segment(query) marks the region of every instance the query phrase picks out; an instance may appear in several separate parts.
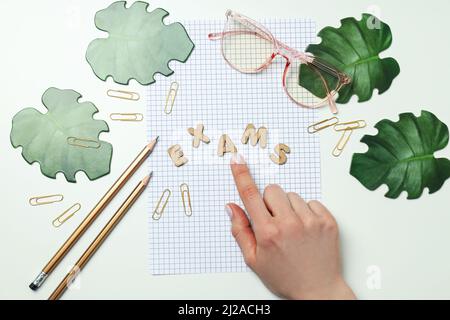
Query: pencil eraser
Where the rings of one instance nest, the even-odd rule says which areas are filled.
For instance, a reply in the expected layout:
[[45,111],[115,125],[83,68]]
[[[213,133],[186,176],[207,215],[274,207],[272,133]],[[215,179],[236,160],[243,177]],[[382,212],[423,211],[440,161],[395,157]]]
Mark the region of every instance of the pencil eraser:
[[33,283],[32,282],[29,286],[30,289],[34,291],[36,291],[38,288],[39,287],[35,284]]

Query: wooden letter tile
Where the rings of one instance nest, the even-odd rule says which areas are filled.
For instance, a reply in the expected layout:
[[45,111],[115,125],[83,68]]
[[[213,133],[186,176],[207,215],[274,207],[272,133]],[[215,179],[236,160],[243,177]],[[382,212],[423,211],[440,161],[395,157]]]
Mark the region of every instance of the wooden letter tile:
[[187,163],[188,161],[189,160],[185,157],[180,145],[173,145],[175,146],[171,146],[168,150],[168,153],[173,162],[176,167],[180,167]]
[[270,158],[274,163],[279,165],[283,165],[287,162],[287,158],[286,154],[289,154],[291,151],[289,147],[287,145],[283,144],[279,144],[275,147],[275,151],[276,155],[271,153]]
[[225,134],[220,137],[218,148],[218,156],[222,157],[225,153],[237,153],[237,149],[233,142],[229,137],[229,136]]

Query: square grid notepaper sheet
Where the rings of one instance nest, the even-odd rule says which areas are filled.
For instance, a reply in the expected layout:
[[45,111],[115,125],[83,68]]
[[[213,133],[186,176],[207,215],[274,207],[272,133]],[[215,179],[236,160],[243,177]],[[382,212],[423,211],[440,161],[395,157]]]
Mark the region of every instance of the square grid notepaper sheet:
[[[186,64],[175,62],[170,63],[175,73],[167,78],[157,75],[157,82],[148,88],[146,114],[148,139],[152,139],[159,134],[160,140],[148,164],[153,173],[153,179],[148,189],[149,243],[151,272],[156,275],[217,272],[240,272],[248,270],[243,260],[240,250],[231,234],[229,218],[223,207],[230,202],[241,204],[229,167],[231,153],[221,157],[217,155],[219,140],[222,134],[227,134],[248,163],[254,178],[261,192],[267,184],[278,183],[286,190],[299,193],[306,199],[319,199],[321,194],[320,183],[320,147],[318,137],[307,133],[307,127],[316,121],[316,111],[304,109],[291,102],[283,90],[282,81],[285,59],[278,57],[268,69],[258,74],[241,74],[227,65],[221,54],[219,41],[208,40],[208,33],[222,31],[225,21],[189,21],[184,24],[196,47]],[[280,20],[269,19],[261,21],[279,40],[298,50],[304,50],[308,44],[315,42],[315,25],[313,21],[296,19]],[[268,129],[268,143],[266,149],[240,142],[246,126],[251,123],[257,128],[264,126]],[[270,156],[279,142],[288,145],[291,149],[286,165],[279,166],[271,161]],[[198,149],[192,147],[192,137],[186,129],[195,128],[199,123],[204,125],[204,134],[212,140],[209,144],[201,143]],[[168,148],[179,144],[188,160],[184,166],[176,168],[168,154]],[[172,113],[168,116],[164,111],[168,92],[173,82],[177,82],[179,87]],[[151,217],[165,189],[171,193],[161,219],[155,220]],[[180,187],[183,183],[189,187],[192,210],[192,216],[186,216]]]

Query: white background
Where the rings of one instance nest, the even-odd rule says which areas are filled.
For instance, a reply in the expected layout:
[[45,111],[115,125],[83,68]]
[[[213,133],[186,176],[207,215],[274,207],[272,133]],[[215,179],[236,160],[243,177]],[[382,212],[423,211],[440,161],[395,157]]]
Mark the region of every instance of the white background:
[[[364,152],[367,148],[358,141],[364,133],[375,134],[373,124],[385,117],[395,120],[400,112],[413,112],[418,116],[422,108],[431,111],[446,123],[450,124],[448,89],[450,54],[448,18],[450,4],[447,0],[413,1],[306,1],[302,0],[254,1],[152,1],[151,8],[160,6],[170,12],[172,20],[211,18],[223,19],[227,7],[255,18],[268,17],[308,17],[316,20],[319,29],[326,25],[338,26],[340,18],[359,15],[376,5],[380,11],[381,18],[391,26],[394,38],[393,45],[386,54],[398,59],[402,70],[389,91],[381,96],[374,96],[370,102],[359,104],[354,100],[342,107],[340,116],[344,119],[367,119],[370,129],[355,133],[343,156],[336,160],[329,153],[336,142],[336,136],[330,132],[322,133],[323,200],[337,218],[341,231],[344,270],[346,279],[360,298],[450,298],[450,212],[449,208],[450,183],[446,183],[438,193],[433,195],[424,194],[420,200],[407,201],[405,195],[395,201],[384,198],[385,186],[374,192],[367,191],[348,173],[352,152]],[[145,165],[78,243],[38,292],[32,292],[27,286],[85,215],[85,210],[57,231],[49,222],[67,207],[79,200],[85,209],[91,208],[145,143],[145,124],[129,125],[110,123],[111,132],[102,137],[115,145],[111,175],[91,183],[80,173],[77,184],[68,184],[60,175],[56,181],[41,176],[38,165],[28,166],[18,151],[12,148],[9,139],[12,117],[23,107],[36,107],[43,111],[40,102],[42,93],[49,87],[72,88],[83,94],[83,99],[94,101],[101,111],[95,118],[106,119],[109,113],[124,111],[121,104],[106,97],[105,92],[111,85],[97,79],[84,59],[85,50],[89,42],[100,34],[94,27],[93,20],[95,12],[107,6],[111,1],[0,1],[0,29],[2,40],[0,52],[1,69],[0,132],[0,190],[1,194],[0,223],[0,299],[43,299],[47,297],[113,213],[120,201],[146,172]],[[148,226],[145,199],[141,198],[82,273],[80,289],[67,292],[64,298],[162,299],[167,298],[193,299],[210,298],[273,298],[253,273],[153,277],[148,274],[147,253]],[[31,195],[62,193],[67,197],[63,204],[31,209],[27,202]],[[381,271],[381,290],[370,290],[367,286],[367,267],[377,265]],[[144,111],[144,100],[131,111]],[[437,155],[450,157],[450,147]],[[143,87],[133,84],[133,88],[143,93]],[[323,110],[323,117],[328,116],[328,111]]]

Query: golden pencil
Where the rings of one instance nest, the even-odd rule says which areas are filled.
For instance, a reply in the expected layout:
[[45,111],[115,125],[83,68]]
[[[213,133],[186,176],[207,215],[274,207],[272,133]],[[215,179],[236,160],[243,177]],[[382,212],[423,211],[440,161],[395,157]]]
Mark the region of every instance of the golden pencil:
[[50,296],[48,300],[55,300],[59,299],[81,270],[87,263],[97,250],[102,244],[120,221],[143,192],[149,183],[151,176],[151,174],[142,180],[127,198],[117,211],[86,250],[73,267]]
[[158,137],[146,146],[112,186],[101,199],[72,234],[60,248],[42,270],[35,280],[28,286],[33,290],[37,290],[61,261],[64,257],[84,233],[126,183],[152,152],[158,140]]

